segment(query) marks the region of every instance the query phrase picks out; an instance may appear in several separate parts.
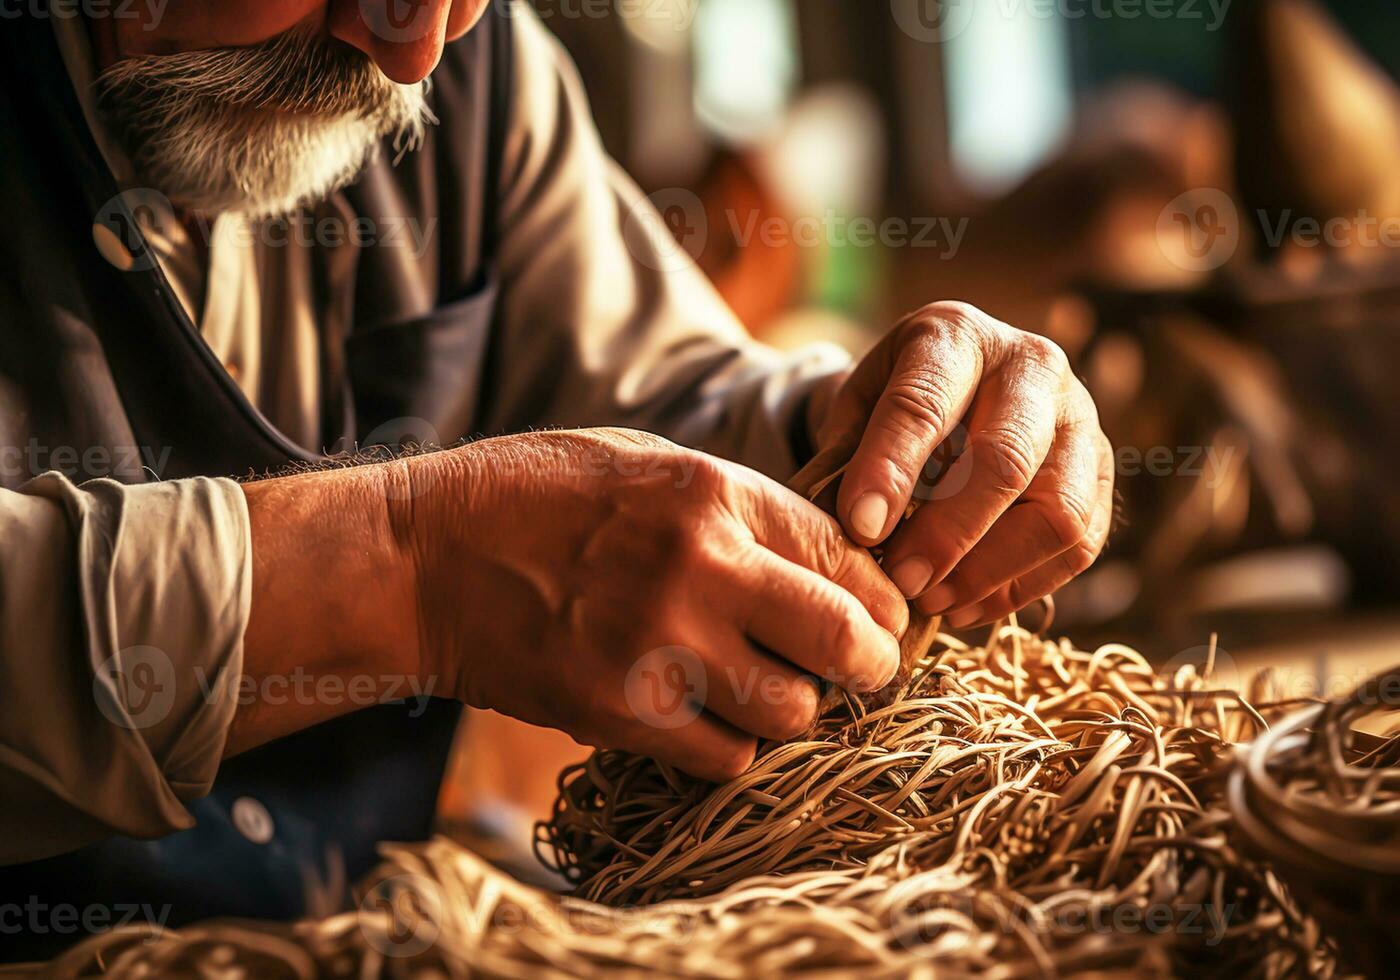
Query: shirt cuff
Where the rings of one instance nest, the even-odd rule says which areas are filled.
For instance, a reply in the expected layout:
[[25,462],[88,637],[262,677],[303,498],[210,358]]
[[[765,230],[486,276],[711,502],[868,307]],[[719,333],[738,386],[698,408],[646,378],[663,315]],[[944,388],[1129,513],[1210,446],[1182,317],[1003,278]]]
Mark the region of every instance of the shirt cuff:
[[[184,804],[207,793],[217,772],[234,712],[251,598],[251,540],[246,504],[239,485],[229,480],[200,478],[131,486],[103,479],[76,486],[60,474],[46,473],[24,485],[18,495],[51,501],[61,513],[20,523],[20,530],[36,529],[22,544],[37,560],[34,574],[16,578],[59,623],[32,623],[28,671],[4,671],[21,685],[3,696],[21,715],[0,723],[0,784],[15,787],[24,813],[10,814],[24,831],[22,839],[0,844],[0,864],[64,852],[111,833],[149,839],[194,825]],[[7,638],[17,634],[11,606],[0,626]]]

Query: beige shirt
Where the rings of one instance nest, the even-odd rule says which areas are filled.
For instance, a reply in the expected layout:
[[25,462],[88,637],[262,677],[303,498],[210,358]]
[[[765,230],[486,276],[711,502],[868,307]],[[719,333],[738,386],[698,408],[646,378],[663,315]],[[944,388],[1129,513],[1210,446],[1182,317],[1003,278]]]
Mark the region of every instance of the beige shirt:
[[[240,669],[251,594],[251,550],[246,505],[237,484],[225,479],[183,480],[129,487],[105,479],[77,486],[51,472],[12,492],[0,490],[0,801],[0,864],[42,857],[115,833],[153,838],[191,825],[184,803],[209,791],[233,712],[232,686],[208,680]],[[693,264],[677,254],[649,203],[602,149],[581,85],[567,56],[524,4],[515,19],[516,86],[506,147],[500,249],[502,339],[492,417],[480,421],[485,431],[512,431],[531,425],[621,424],[644,428],[784,478],[796,467],[789,440],[792,419],[814,381],[848,365],[845,353],[824,345],[784,356],[753,341]],[[227,214],[214,225],[207,266],[178,229],[151,241],[167,277],[207,343],[259,409],[292,438],[314,449],[320,397],[307,253],[295,247],[266,247]],[[84,32],[73,19],[54,19],[74,85],[86,99],[93,70]],[[131,179],[128,166],[94,115],[88,120],[119,183]]]

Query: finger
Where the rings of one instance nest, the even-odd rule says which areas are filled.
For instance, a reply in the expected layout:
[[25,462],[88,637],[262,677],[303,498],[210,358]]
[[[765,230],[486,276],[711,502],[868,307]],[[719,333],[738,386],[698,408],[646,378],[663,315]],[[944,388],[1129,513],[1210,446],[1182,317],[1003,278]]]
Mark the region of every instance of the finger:
[[1088,531],[1079,543],[1030,572],[1001,587],[984,600],[953,611],[947,618],[953,628],[962,629],[999,620],[1056,591],[1091,567],[1101,553],[1108,538],[1113,518],[1113,472],[1111,462],[1099,479],[1100,491]]
[[916,333],[899,349],[895,364],[866,424],[857,449],[844,476],[838,498],[838,513],[853,538],[868,547],[882,542],[905,512],[925,463],[967,410],[984,368],[981,350],[970,328]]
[[881,628],[896,636],[902,636],[908,624],[907,602],[868,551],[846,537],[837,521],[818,507],[772,481],[754,474],[747,499],[750,511],[742,516],[756,542],[777,556],[811,571],[853,596]]
[[1029,488],[1052,447],[1060,420],[1065,378],[1035,355],[1019,356],[986,381],[971,414],[967,449],[928,493],[929,497],[891,540],[886,550],[885,564],[893,581],[911,598],[942,582],[959,562],[984,537],[998,519]]
[[880,689],[893,677],[899,666],[899,643],[889,631],[881,627],[853,595],[817,573],[757,547],[743,560],[744,572],[733,600],[739,606],[743,632],[760,646],[810,674],[858,692]]
[[751,735],[741,731],[709,712],[698,710],[691,719],[673,728],[661,728],[638,722],[625,727],[616,735],[597,740],[607,746],[650,757],[665,765],[671,766],[698,778],[716,782],[725,782],[740,775],[752,765],[757,751],[757,740]]
[[816,721],[821,697],[818,684],[812,677],[795,669],[789,664],[759,650],[739,632],[718,631],[704,644],[701,656],[707,672],[705,708],[740,730],[764,739],[787,740],[808,731]]
[[998,589],[1078,544],[1086,535],[1100,498],[1101,446],[1107,443],[1095,428],[1084,422],[1062,428],[1045,462],[1025,492],[975,545],[944,581],[921,596],[916,605],[928,615],[939,614],[983,600]]

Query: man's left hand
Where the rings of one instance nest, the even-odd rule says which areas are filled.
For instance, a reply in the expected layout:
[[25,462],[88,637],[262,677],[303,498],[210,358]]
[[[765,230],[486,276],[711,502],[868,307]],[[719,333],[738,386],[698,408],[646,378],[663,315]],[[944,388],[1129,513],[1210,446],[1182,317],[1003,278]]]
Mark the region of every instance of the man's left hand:
[[[1088,568],[1102,551],[1112,522],[1114,473],[1112,447],[1100,428],[1096,408],[1059,347],[1042,336],[1016,329],[964,304],[938,302],[904,319],[869,353],[831,398],[814,401],[818,445],[823,449],[846,442],[857,447],[841,483],[836,512],[850,536],[867,547],[884,544],[884,567],[896,585],[926,614],[945,614],[954,629],[992,622],[1052,592]],[[894,533],[912,500],[920,506]]]

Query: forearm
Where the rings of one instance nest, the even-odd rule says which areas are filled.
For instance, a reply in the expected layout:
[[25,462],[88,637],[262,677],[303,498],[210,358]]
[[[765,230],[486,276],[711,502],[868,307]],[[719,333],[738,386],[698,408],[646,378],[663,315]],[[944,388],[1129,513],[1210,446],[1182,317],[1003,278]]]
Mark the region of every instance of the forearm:
[[252,542],[253,601],[244,641],[243,675],[238,681],[237,708],[224,753],[230,756],[376,702],[415,694],[442,694],[440,680],[425,671],[420,651],[410,533],[400,515],[412,513],[413,472],[440,466],[438,458],[424,456],[380,464],[317,472],[245,484]]

